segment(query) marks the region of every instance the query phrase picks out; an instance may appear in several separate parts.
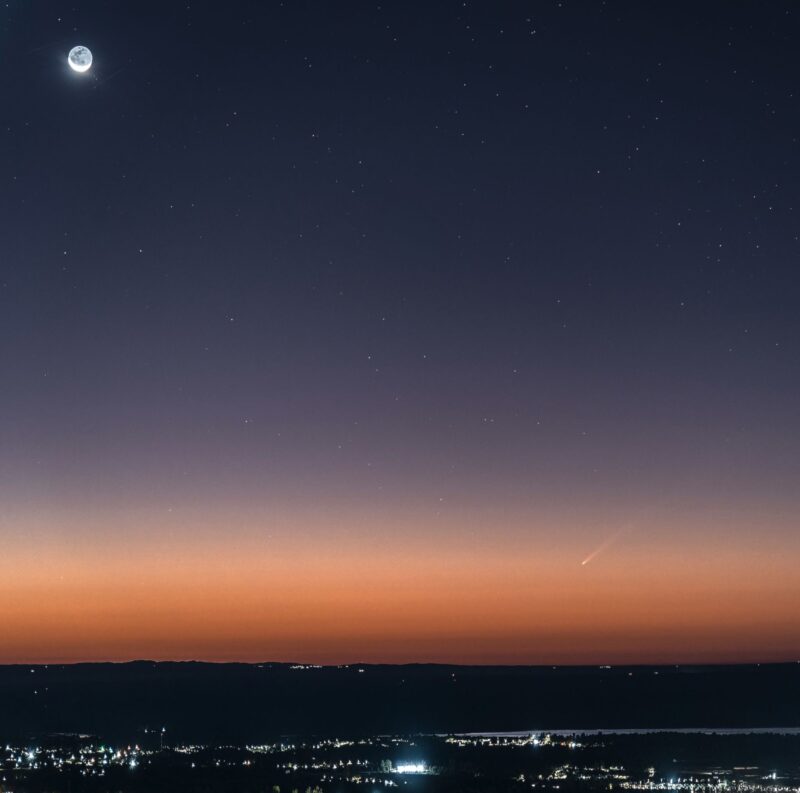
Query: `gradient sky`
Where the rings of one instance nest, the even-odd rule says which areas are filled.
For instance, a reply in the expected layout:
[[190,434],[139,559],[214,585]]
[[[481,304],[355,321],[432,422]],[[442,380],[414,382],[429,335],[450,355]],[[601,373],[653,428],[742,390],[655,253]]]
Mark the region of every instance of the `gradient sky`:
[[[203,2],[43,0],[0,8],[0,366],[0,662],[189,658],[254,660],[575,663],[786,660],[800,657],[800,270],[800,11],[794,3],[488,2]],[[86,76],[69,71],[65,55],[75,43],[91,47],[96,63]]]

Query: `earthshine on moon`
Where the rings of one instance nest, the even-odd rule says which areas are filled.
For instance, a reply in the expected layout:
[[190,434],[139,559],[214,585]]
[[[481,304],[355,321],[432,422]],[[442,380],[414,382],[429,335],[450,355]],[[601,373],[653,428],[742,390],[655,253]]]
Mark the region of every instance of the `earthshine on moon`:
[[68,63],[71,69],[79,73],[83,73],[89,70],[92,64],[93,58],[92,54],[88,47],[78,45],[71,49],[68,56]]

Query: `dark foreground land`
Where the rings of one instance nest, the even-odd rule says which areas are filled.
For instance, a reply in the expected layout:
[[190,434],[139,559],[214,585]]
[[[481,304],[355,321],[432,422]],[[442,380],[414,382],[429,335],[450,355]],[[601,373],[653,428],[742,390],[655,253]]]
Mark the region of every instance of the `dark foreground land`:
[[800,725],[800,663],[719,667],[462,667],[431,665],[391,666],[300,667],[285,664],[134,663],[0,667],[0,740],[14,742],[52,733],[87,733],[111,742],[128,742],[148,729],[166,728],[170,744],[242,745],[265,742],[281,735],[356,735],[448,733],[495,730],[533,730],[621,728],[752,727],[794,727]]
[[239,747],[186,745],[151,749],[141,745],[111,746],[91,736],[51,736],[40,743],[6,747],[0,757],[3,790],[19,793],[183,793],[356,793],[360,791],[410,793],[531,793],[535,791],[682,791],[686,793],[787,793],[800,789],[800,734],[714,734],[661,732],[648,734],[548,733],[494,736],[378,736],[355,738],[288,737],[263,744]]

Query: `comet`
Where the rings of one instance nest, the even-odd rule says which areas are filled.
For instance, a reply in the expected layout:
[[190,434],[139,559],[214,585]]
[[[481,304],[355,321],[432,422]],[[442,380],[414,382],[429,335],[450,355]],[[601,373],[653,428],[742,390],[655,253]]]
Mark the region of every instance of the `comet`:
[[616,542],[628,529],[628,527],[624,527],[606,539],[581,562],[581,566],[586,566],[600,554]]

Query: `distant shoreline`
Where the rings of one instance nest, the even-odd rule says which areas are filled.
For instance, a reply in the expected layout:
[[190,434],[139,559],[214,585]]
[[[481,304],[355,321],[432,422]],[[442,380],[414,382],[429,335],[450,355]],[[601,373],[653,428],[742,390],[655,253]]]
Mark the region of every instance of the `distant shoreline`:
[[686,727],[684,728],[609,728],[588,729],[584,728],[568,729],[538,729],[522,731],[479,732],[453,733],[453,735],[467,737],[506,738],[518,738],[536,735],[551,735],[565,737],[584,735],[637,735],[677,733],[681,734],[714,735],[749,735],[753,734],[800,735],[800,727],[764,727],[742,728]]

